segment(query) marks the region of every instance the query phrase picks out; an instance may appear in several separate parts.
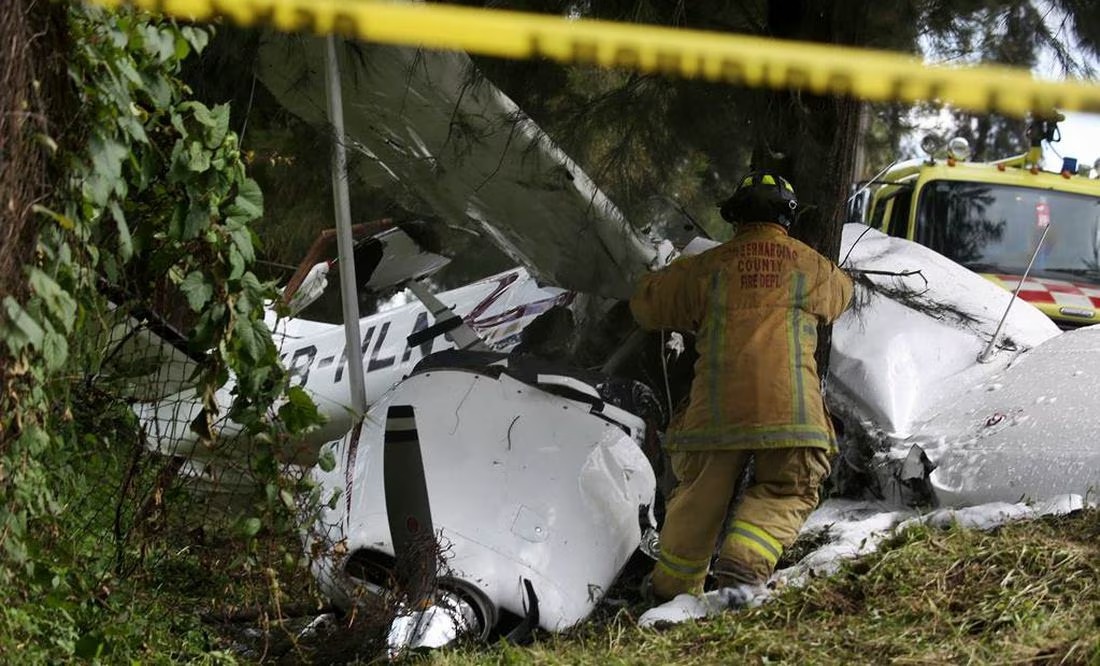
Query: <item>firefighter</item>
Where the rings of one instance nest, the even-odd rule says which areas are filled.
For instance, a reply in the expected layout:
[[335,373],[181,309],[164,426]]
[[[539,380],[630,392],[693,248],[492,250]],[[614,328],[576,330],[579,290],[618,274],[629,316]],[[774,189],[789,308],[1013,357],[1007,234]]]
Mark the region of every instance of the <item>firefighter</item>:
[[[815,358],[818,324],[832,322],[848,307],[853,287],[851,279],[832,262],[788,234],[797,204],[792,185],[774,173],[749,173],[721,209],[723,219],[738,226],[733,239],[700,255],[678,259],[662,270],[642,277],[630,302],[633,314],[643,328],[693,331],[698,354],[689,404],[679,423],[669,429],[666,445],[678,484],[670,496],[660,539],[660,556],[651,577],[651,593],[661,601],[684,593],[701,595],[717,541],[722,537],[713,569],[719,587],[764,584],[818,502],[819,487],[830,470],[830,456],[836,451],[835,434],[823,402]],[[750,456],[754,458],[754,478],[729,516],[735,487]]]

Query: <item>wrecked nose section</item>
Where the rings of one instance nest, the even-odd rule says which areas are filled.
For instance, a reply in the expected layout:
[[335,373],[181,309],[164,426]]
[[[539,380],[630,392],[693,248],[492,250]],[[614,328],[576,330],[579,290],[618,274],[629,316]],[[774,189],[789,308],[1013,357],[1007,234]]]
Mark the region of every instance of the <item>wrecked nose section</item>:
[[[466,630],[480,636],[488,628],[504,634],[503,617],[527,627],[561,632],[588,617],[639,545],[655,499],[655,476],[641,446],[646,434],[644,420],[609,401],[610,393],[582,375],[543,367],[513,367],[513,359],[488,359],[490,364],[464,363],[458,354],[425,363],[372,406],[358,438],[346,437],[335,449],[336,469],[314,472],[325,490],[341,493],[317,525],[330,547],[340,543],[347,560],[332,557],[317,569],[319,585],[332,600],[346,605],[357,587],[385,596],[394,592],[403,537],[412,516],[420,529],[430,521],[441,555],[433,597],[411,595],[391,633],[392,650],[428,647]],[[434,609],[445,601],[458,610],[449,617]],[[412,459],[413,443],[419,448],[420,461]]]

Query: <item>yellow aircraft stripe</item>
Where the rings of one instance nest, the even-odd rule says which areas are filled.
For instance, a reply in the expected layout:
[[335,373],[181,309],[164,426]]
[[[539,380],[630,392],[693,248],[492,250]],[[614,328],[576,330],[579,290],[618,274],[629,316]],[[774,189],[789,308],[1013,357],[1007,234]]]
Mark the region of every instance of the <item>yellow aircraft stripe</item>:
[[718,81],[747,86],[805,90],[820,94],[843,94],[870,101],[914,102],[933,99],[975,112],[998,112],[1019,117],[1032,110],[1049,112],[1052,108],[1100,112],[1100,87],[1094,83],[1035,80],[1028,71],[1001,66],[935,67],[926,65],[919,58],[897,53],[664,27],[435,4],[379,2],[364,0],[87,0],[108,7],[129,5],[193,21],[208,21],[221,17],[244,26],[267,25],[278,30],[336,34],[378,43],[464,51],[474,54],[515,59],[544,57],[565,63],[587,64]]

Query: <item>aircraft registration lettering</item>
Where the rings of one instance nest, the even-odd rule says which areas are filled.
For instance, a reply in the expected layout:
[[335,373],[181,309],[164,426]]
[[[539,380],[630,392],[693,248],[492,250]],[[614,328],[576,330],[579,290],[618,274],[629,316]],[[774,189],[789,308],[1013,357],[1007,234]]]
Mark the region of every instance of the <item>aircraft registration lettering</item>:
[[[334,375],[334,382],[340,382],[342,378],[344,369],[347,362],[347,353],[346,348],[342,352],[337,368]],[[365,355],[369,348],[371,340],[375,331],[375,327],[371,325],[365,333],[361,347],[361,353]]]
[[[299,386],[304,386],[308,380],[310,369],[317,354],[317,348],[313,344],[294,351],[288,369],[289,378],[292,382],[295,377],[300,377],[301,379]],[[298,361],[305,358],[304,362]]]
[[380,352],[384,343],[390,327],[390,322],[384,322],[381,327],[378,338],[375,344],[368,363],[366,371],[370,372],[392,366],[395,362],[396,356],[390,356],[382,358],[378,358]]
[[[392,322],[383,322],[378,330],[378,338],[374,338],[376,327],[372,326],[368,328],[364,335],[361,347],[363,355],[367,356],[369,349],[370,353],[367,361],[366,372],[373,372],[394,366],[397,362],[396,354],[381,356]],[[346,347],[342,352],[333,379],[334,384],[342,381],[347,361]],[[418,314],[410,334],[428,328],[428,313],[422,310]],[[425,356],[433,352],[434,340],[429,340],[419,346],[421,356]],[[407,346],[399,363],[403,364],[407,362],[413,357],[413,348]],[[375,343],[372,350],[371,346],[372,339]],[[329,357],[327,366],[333,360]]]
[[[366,329],[361,342],[361,350],[365,360],[365,372],[369,373],[404,366],[412,361],[429,355],[435,351],[435,339],[430,339],[415,347],[405,344],[399,361],[397,352],[400,342],[389,338],[391,327],[403,328],[413,312],[404,309],[405,315],[390,316],[390,320],[381,322]],[[572,294],[559,295],[514,308],[502,314],[485,318],[479,321],[475,318],[482,314],[501,298],[518,279],[519,274],[514,272],[495,278],[493,290],[478,302],[464,318],[479,330],[489,329],[487,335],[491,338],[497,337],[491,329],[522,318],[540,313],[557,303],[565,304],[572,300]],[[293,378],[297,378],[300,386],[306,384],[319,354],[316,347],[311,346],[292,351],[280,357],[284,362],[289,354],[291,360],[287,369]],[[316,370],[324,370],[336,363],[332,381],[334,385],[342,382],[348,360],[346,347],[341,350],[338,360],[335,354],[324,355],[316,366]],[[430,324],[429,312],[420,309],[409,332],[404,337],[429,328]],[[518,329],[514,327],[502,333],[513,337]],[[391,342],[387,349],[387,339]],[[493,344],[503,344],[498,340]]]
[[[418,314],[411,333],[409,335],[414,334],[428,327],[428,319],[426,310]],[[420,345],[420,356],[424,357],[432,353],[433,349],[434,339],[431,339]],[[402,358],[402,363],[409,361],[411,357],[413,348],[411,346],[407,346]]]

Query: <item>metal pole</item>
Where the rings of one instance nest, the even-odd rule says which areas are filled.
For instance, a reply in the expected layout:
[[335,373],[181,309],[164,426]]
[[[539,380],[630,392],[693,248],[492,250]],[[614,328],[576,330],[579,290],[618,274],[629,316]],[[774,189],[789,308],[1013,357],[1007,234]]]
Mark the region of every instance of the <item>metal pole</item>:
[[983,363],[987,363],[991,359],[994,345],[998,337],[1007,318],[1008,314],[1029,274],[1037,255],[1041,248],[1046,237],[1050,227],[1050,222],[1045,227],[1031,258],[1013,293],[1013,297],[1008,304],[996,329],[992,338],[977,358],[978,362]]
[[366,413],[366,400],[363,359],[360,334],[356,276],[353,258],[353,242],[348,184],[341,82],[334,37],[329,35],[325,38],[326,88],[328,116],[332,126],[333,138],[331,172],[333,188],[339,272],[346,343],[346,349],[350,387],[351,407],[356,418]]

